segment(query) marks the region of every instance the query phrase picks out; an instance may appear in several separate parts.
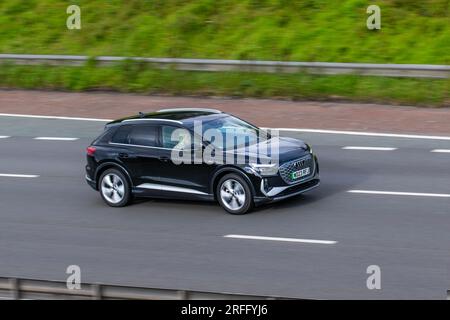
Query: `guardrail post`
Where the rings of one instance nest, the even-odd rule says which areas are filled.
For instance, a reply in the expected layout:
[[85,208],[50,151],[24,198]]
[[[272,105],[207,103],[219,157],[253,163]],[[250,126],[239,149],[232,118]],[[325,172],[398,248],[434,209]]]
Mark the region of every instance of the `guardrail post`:
[[99,284],[93,284],[92,286],[93,294],[92,298],[95,300],[102,300],[102,286]]
[[188,292],[184,290],[179,290],[178,292],[178,296],[180,300],[188,300]]
[[20,280],[16,278],[11,278],[10,281],[12,295],[12,299],[16,300],[20,300],[21,299],[20,284]]

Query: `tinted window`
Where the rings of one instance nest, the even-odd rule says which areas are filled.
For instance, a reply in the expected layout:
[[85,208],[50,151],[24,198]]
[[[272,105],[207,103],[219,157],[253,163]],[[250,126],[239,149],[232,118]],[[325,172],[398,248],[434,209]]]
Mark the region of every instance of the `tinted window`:
[[122,126],[118,128],[111,141],[111,142],[116,143],[128,144],[129,143],[128,138],[131,128],[131,126]]
[[129,143],[134,145],[149,146],[157,146],[158,142],[158,131],[156,126],[148,125],[136,125],[131,127],[131,130],[128,135],[128,139]]
[[238,118],[228,115],[216,115],[202,121],[203,138],[209,142],[215,147],[223,149],[232,148],[253,145],[261,141],[264,141],[270,138],[270,134]]
[[167,148],[186,149],[184,148],[190,147],[192,138],[188,130],[182,128],[171,126],[162,126],[162,147]]

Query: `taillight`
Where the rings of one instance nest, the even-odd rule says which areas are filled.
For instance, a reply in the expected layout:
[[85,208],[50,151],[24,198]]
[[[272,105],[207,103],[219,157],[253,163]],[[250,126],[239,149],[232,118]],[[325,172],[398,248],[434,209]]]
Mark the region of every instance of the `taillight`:
[[87,155],[90,156],[94,156],[96,149],[95,147],[91,146],[87,148]]

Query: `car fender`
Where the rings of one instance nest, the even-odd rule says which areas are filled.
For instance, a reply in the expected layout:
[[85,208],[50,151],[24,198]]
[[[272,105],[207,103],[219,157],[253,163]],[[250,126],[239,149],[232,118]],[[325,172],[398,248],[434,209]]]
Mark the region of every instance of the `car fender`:
[[128,171],[120,164],[116,162],[111,161],[107,161],[100,164],[97,168],[95,172],[96,181],[97,187],[98,188],[99,173],[106,167],[115,167],[120,169],[127,177],[129,181],[131,187],[133,187],[133,181]]
[[257,195],[256,194],[256,191],[254,187],[254,184],[243,169],[239,167],[228,165],[229,166],[224,166],[217,169],[214,173],[211,180],[210,187],[211,195],[212,193],[215,197],[215,193],[214,186],[218,176],[219,176],[225,172],[238,174],[239,175],[246,180],[251,190],[253,196]]

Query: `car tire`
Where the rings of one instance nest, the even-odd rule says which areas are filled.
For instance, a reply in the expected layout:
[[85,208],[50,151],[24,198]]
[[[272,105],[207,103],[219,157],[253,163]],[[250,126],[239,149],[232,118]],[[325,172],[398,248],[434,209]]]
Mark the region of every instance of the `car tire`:
[[109,169],[101,174],[99,181],[99,189],[101,196],[105,202],[107,204],[112,207],[122,207],[126,206],[130,202],[132,198],[130,184],[126,176],[120,170],[116,169]]
[[226,211],[231,214],[238,215],[242,215],[250,212],[253,207],[253,196],[250,188],[247,182],[240,175],[232,173],[233,174],[227,174],[220,179],[217,185],[216,192],[216,196],[219,203],[222,207]]

